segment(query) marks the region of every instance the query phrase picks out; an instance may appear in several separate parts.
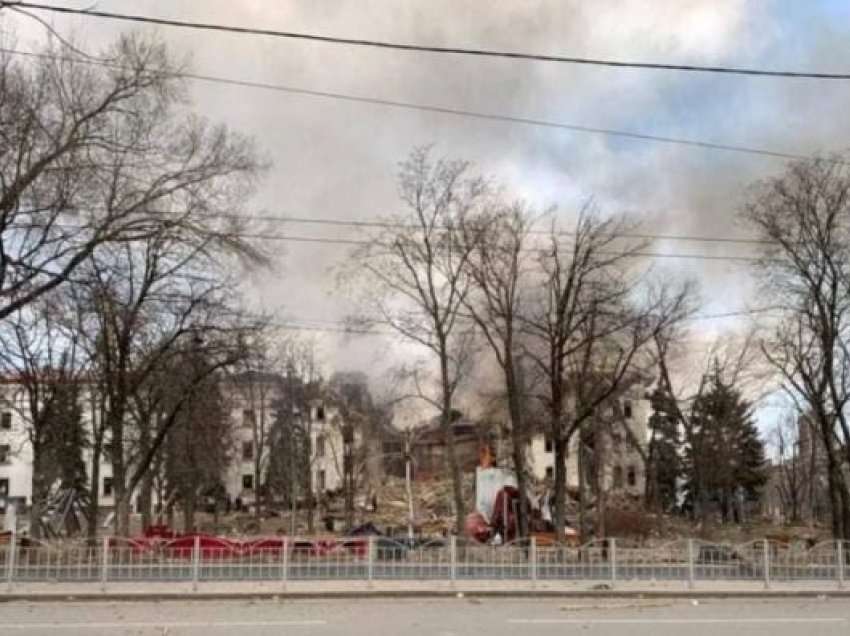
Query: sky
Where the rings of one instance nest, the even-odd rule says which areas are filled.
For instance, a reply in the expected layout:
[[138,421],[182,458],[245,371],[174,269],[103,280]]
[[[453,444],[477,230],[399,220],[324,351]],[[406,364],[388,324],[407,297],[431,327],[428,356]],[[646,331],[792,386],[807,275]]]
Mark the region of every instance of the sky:
[[[583,201],[591,196],[605,213],[627,213],[654,234],[746,237],[751,233],[735,219],[752,182],[781,172],[783,161],[771,158],[453,116],[276,92],[194,82],[189,85],[197,112],[253,137],[272,165],[250,206],[265,214],[353,220],[372,219],[397,209],[396,166],[415,145],[434,144],[436,154],[473,161],[477,169],[540,209],[553,205],[566,227]],[[850,122],[850,83],[612,68],[371,49],[266,37],[155,27],[177,57],[189,57],[194,73],[469,110],[805,154],[846,151]],[[634,0],[487,2],[480,0],[203,0],[53,0],[52,4],[168,18],[409,43],[641,61],[828,72],[850,72],[850,3],[838,1]],[[270,269],[245,275],[246,297],[258,308],[277,313],[282,321],[321,327],[343,319],[350,309],[346,295],[335,286],[334,268],[345,267],[346,246],[280,242],[274,245],[275,261]],[[658,258],[652,268],[701,282],[704,314],[729,312],[760,305],[746,263]],[[330,368],[373,370],[411,352],[391,339],[315,332]],[[90,52],[98,52],[122,32],[141,27],[92,17],[71,17],[37,13]],[[682,254],[753,255],[753,246],[662,240],[652,251]],[[19,49],[34,48],[45,32],[37,22],[5,11],[0,24],[16,33]],[[274,232],[310,237],[357,238],[353,229],[294,223],[274,226]],[[701,321],[696,336],[743,327],[739,319]]]

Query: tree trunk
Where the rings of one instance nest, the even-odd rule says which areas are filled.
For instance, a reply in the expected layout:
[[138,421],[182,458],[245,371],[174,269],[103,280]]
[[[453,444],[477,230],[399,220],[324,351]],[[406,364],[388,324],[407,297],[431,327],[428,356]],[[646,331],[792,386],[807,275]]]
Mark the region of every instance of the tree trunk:
[[345,443],[343,457],[343,476],[344,494],[345,522],[346,532],[352,531],[354,523],[354,493],[353,470],[353,458],[351,455],[351,449],[349,445]]
[[257,453],[259,452],[255,445],[255,457],[253,474],[254,472],[254,515],[258,520],[262,515],[262,499],[261,476],[260,459]]
[[585,473],[586,455],[584,446],[583,431],[583,427],[580,425],[578,433],[578,453],[577,457],[578,477],[578,493],[579,497],[578,506],[578,527],[580,535],[582,539],[587,535],[585,525],[586,508],[585,483]]
[[100,469],[101,451],[100,444],[95,444],[92,450],[91,481],[90,480],[89,498],[87,514],[87,538],[90,544],[94,544],[97,537],[99,508],[100,500]]
[[[554,462],[554,495],[555,503],[553,513],[553,522],[557,543],[563,542],[565,537],[566,517],[566,462],[568,451],[568,440],[562,439],[559,429],[557,430],[558,436],[553,438]],[[552,433],[555,434],[557,426],[552,426]]]
[[828,466],[828,479],[830,495],[832,528],[833,537],[837,539],[850,539],[850,503],[847,491],[847,485],[843,475],[840,457],[835,447],[833,428],[830,418],[825,414],[819,414],[820,431],[825,448]]
[[[605,456],[602,437],[599,432],[598,427],[594,427],[595,429],[593,434],[594,442],[594,480],[596,492],[596,512],[597,522],[596,535],[598,539],[605,539],[607,534],[606,521],[607,509],[605,475],[604,476]],[[603,544],[607,547],[607,543]]]
[[315,529],[315,505],[316,497],[314,496],[313,487],[312,464],[311,460],[312,454],[312,443],[310,439],[309,432],[305,443],[306,455],[304,478],[306,513],[307,532],[312,535]]
[[462,475],[456,453],[452,419],[452,392],[448,366],[448,355],[445,350],[440,355],[441,369],[442,401],[441,427],[446,447],[447,469],[452,480],[455,515],[455,532],[459,534],[463,531],[466,516],[462,485]]
[[506,359],[506,366],[505,370],[508,399],[509,413],[511,421],[512,449],[512,458],[516,475],[518,490],[520,494],[520,500],[518,512],[518,522],[519,536],[524,537],[528,536],[529,511],[528,511],[526,459],[525,454],[526,438],[523,425],[522,412],[514,370],[512,356],[508,355]]
[[196,496],[194,491],[190,493],[187,493],[183,501],[183,523],[184,533],[190,533],[195,531]]
[[[152,503],[153,481],[153,469],[147,471],[141,482],[138,500],[141,516],[141,523],[143,531],[152,525]],[[141,426],[139,442],[142,455],[150,448],[150,418],[148,417],[146,422]]]
[[129,522],[130,516],[129,501],[131,494],[127,489],[127,469],[124,457],[123,413],[115,406],[116,410],[110,413],[107,429],[111,434],[110,444],[110,456],[112,467],[113,499],[115,503],[114,509],[115,517],[114,527],[116,535],[123,537],[129,536]]
[[32,464],[32,476],[31,480],[32,494],[32,502],[30,516],[30,534],[35,539],[41,539],[43,535],[42,518],[47,510],[47,500],[49,492],[49,484],[46,484],[45,470],[43,464],[43,454],[40,443],[34,441],[32,445],[32,451],[33,455]]
[[120,496],[116,490],[115,505],[115,523],[116,535],[123,537],[130,537],[131,493],[122,487],[121,490],[123,491]]
[[149,471],[145,476],[142,481],[138,500],[140,509],[142,530],[149,528],[152,524],[153,513],[152,509],[153,491],[153,472]]

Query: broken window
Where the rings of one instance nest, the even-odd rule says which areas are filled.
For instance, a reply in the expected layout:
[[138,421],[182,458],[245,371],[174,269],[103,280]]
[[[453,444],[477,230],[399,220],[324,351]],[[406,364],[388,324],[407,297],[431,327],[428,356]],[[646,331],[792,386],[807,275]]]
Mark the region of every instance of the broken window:
[[243,490],[247,490],[248,491],[253,490],[254,486],[254,480],[252,474],[243,474],[242,479],[242,486]]
[[630,400],[625,400],[623,403],[623,414],[626,419],[631,419],[633,415],[632,404]]
[[256,420],[255,413],[253,409],[243,409],[243,426],[253,426]]
[[547,466],[545,470],[546,478],[550,480],[554,478],[554,467],[552,466]]
[[613,487],[616,489],[621,489],[623,486],[623,470],[622,466],[614,466],[613,475]]
[[634,487],[636,484],[636,468],[633,466],[629,466],[627,476],[628,487]]
[[325,435],[319,435],[316,439],[316,457],[321,458],[325,456]]
[[325,410],[323,405],[321,405],[316,407],[316,420],[319,421],[324,421],[325,419]]
[[103,477],[102,492],[103,496],[107,497],[112,496],[113,492],[113,477]]
[[0,417],[0,430],[11,430],[12,426],[12,413],[8,411],[4,411]]
[[252,441],[243,441],[242,450],[242,455],[243,461],[253,461],[254,457],[254,445]]
[[324,470],[318,470],[316,476],[317,491],[325,491],[326,482],[326,475]]
[[545,436],[544,437],[544,449],[546,453],[552,453],[553,451],[553,441],[551,437],[552,436],[547,435]]
[[10,462],[11,456],[11,445],[0,445],[0,464],[5,464]]

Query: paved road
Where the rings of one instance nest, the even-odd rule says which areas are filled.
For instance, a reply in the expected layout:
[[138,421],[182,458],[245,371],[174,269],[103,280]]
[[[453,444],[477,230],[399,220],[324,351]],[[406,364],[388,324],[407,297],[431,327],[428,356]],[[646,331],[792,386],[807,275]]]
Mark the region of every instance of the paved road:
[[850,601],[846,600],[700,601],[697,606],[688,601],[592,601],[481,599],[460,598],[437,600],[248,601],[221,602],[213,601],[160,602],[22,603],[0,604],[0,632],[4,635],[58,634],[96,636],[100,634],[176,636],[258,635],[377,636],[385,634],[393,636],[517,636],[585,634],[596,636],[715,636],[719,635],[794,636],[805,634],[845,636],[850,632]]

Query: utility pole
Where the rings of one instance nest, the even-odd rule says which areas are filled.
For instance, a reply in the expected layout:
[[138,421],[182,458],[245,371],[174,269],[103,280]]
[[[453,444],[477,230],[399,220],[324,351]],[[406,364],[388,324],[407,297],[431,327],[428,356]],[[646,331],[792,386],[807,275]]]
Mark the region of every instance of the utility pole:
[[414,509],[412,489],[412,431],[408,429],[405,435],[405,480],[406,492],[408,503],[408,540],[411,547],[413,546],[414,536]]

